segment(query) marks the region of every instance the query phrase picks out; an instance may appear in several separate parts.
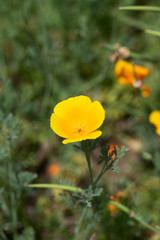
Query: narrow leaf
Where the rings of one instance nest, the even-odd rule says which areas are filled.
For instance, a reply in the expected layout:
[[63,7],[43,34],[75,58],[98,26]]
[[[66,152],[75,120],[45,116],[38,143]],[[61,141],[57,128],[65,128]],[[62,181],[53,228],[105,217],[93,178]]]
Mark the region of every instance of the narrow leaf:
[[149,30],[151,29],[147,29],[146,28],[145,33],[149,34],[160,37],[160,32],[159,31]]
[[27,187],[40,188],[51,188],[65,190],[73,192],[78,192],[82,191],[82,189],[77,187],[69,186],[65,185],[53,184],[31,184],[27,185]]
[[160,7],[152,6],[123,6],[118,8],[120,9],[118,10],[129,11],[156,11],[160,12]]
[[156,228],[152,226],[146,222],[139,216],[134,212],[127,207],[123,204],[119,202],[113,201],[112,200],[108,202],[114,205],[118,208],[123,211],[129,215],[141,224],[147,228],[157,233],[160,233],[160,232],[159,228]]

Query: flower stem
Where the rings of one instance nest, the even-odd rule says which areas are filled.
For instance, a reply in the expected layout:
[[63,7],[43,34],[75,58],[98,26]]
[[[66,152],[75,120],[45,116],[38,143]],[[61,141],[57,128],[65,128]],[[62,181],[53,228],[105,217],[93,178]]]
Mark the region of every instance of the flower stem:
[[130,209],[123,204],[122,203],[111,200],[108,202],[110,203],[122,210],[124,212],[131,216],[132,213],[132,218],[139,222],[140,223],[147,228],[157,233],[160,233],[159,227],[157,225],[157,228],[152,226],[152,225],[143,220],[142,218]]
[[64,185],[56,184],[47,184],[44,183],[40,184],[30,184],[25,187],[41,188],[51,188],[64,190],[72,192],[78,192],[82,191],[82,189],[77,187]]
[[94,186],[93,182],[93,178],[91,166],[90,161],[90,154],[87,153],[89,152],[85,152],[86,158],[87,161],[90,174],[92,187]]
[[75,229],[75,240],[79,240],[80,238],[80,231],[83,223],[86,215],[87,213],[88,208],[86,207],[84,208],[83,208],[80,219],[79,220]]
[[16,240],[17,238],[17,214],[16,197],[16,193],[14,193],[12,185],[13,185],[12,180],[14,173],[12,161],[11,147],[11,143],[12,142],[8,141],[8,147],[10,155],[10,158],[8,162],[8,178],[10,190],[9,189],[10,205],[11,216],[13,227],[13,239]]
[[91,180],[92,188],[94,188],[94,184],[92,170],[90,160],[90,154],[91,152],[88,145],[88,141],[87,140],[83,142],[82,145],[83,150],[85,153],[86,158],[89,170]]
[[98,176],[94,182],[94,183],[95,188],[97,184],[100,179],[103,175],[105,171],[105,168],[106,164],[104,164],[104,165],[101,170],[101,171]]

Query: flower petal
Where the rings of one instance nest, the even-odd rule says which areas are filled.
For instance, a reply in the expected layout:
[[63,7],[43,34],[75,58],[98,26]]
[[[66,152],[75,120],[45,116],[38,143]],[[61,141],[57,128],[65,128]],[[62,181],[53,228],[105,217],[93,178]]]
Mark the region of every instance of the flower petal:
[[88,133],[91,132],[92,132],[97,129],[101,126],[105,118],[105,112],[102,106],[99,101],[94,101],[91,106],[87,113],[88,117],[87,118],[86,125],[86,129]]
[[142,92],[141,91],[142,96],[146,98],[149,97],[151,91],[150,87],[146,86],[147,85],[142,84],[140,88],[141,88]]
[[134,71],[137,79],[138,78],[140,80],[142,80],[149,75],[150,72],[149,69],[146,68],[142,66],[135,65],[134,67]]
[[69,143],[82,141],[88,139],[95,139],[99,137],[102,133],[101,131],[96,131],[92,132],[88,134],[81,136],[83,137],[75,138],[70,138],[63,140],[63,142],[61,143],[65,144]]
[[156,130],[156,132],[159,136],[160,134],[160,127],[157,127]]
[[[81,95],[82,96],[72,97],[57,104],[54,109],[54,113],[59,116],[66,119],[67,118],[72,118],[73,115],[74,119],[77,115],[78,118],[81,112],[85,109],[85,107],[91,104],[92,103],[89,97]],[[76,115],[74,114],[76,113]]]
[[160,127],[160,111],[158,110],[154,110],[156,111],[152,111],[149,116],[149,122],[153,124],[158,127]]
[[78,96],[80,97],[70,98],[58,104],[57,105],[54,109],[55,114],[65,119],[65,120],[72,129],[77,128],[75,127],[79,128],[83,127],[84,128],[86,133],[92,132],[93,131],[100,127],[100,126],[103,122],[105,117],[105,112],[103,108],[100,103],[96,101],[92,103],[89,97],[83,96]]
[[71,131],[70,127],[66,121],[58,116],[54,113],[51,115],[50,122],[50,126],[55,133],[60,136],[64,138],[69,138],[71,135]]

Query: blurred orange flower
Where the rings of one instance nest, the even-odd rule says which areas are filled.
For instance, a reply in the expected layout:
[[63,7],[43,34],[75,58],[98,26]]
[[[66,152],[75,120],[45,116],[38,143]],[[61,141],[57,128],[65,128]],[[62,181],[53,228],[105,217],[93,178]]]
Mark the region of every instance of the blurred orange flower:
[[160,134],[160,110],[154,110],[156,111],[152,111],[149,116],[149,122],[155,125],[156,129],[156,132],[159,136]]
[[57,163],[54,163],[52,164],[48,167],[47,172],[49,176],[54,176],[58,174],[59,172],[60,167],[59,166]]
[[95,139],[99,137],[102,133],[101,131],[97,130],[102,124],[105,118],[105,112],[100,102],[96,101],[92,102],[90,98],[86,96],[82,96],[73,97],[63,101],[57,104],[54,109],[54,113],[51,116],[50,121],[50,125],[53,131],[58,135],[66,139],[61,143],[68,144],[66,143],[77,142],[82,141],[88,139]]
[[[116,196],[111,195],[110,198],[110,199],[115,201],[120,202],[121,199],[124,195],[124,193],[120,191],[119,191],[114,195]],[[115,213],[117,213],[119,209],[114,205],[110,203],[109,205],[108,203],[109,212],[110,210],[111,215],[115,215]]]
[[[120,147],[118,148],[121,149],[121,146],[118,144],[114,143],[110,143],[108,144],[110,147],[108,153],[110,154],[114,151],[115,147],[116,146]],[[113,155],[113,157],[114,157],[114,156]]]
[[143,80],[148,76],[150,72],[149,69],[146,68],[142,66],[134,65],[131,63],[127,62],[123,60],[120,60],[116,62],[114,70],[116,78],[120,84],[127,84],[134,87],[135,88],[140,88],[142,91],[142,95],[143,97],[147,97],[149,96],[151,91],[149,87],[145,85],[144,86]]

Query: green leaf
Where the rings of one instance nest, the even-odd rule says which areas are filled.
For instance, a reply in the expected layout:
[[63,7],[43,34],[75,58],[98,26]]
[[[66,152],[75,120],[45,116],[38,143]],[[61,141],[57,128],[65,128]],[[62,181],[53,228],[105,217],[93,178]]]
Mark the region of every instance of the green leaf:
[[118,167],[114,167],[112,170],[113,172],[120,173],[120,171]]
[[117,154],[119,152],[119,148],[117,145],[115,147],[116,149]]
[[37,178],[37,174],[25,171],[24,172],[20,172],[18,175],[18,177],[19,183],[21,188],[25,187],[27,185],[35,179]]
[[82,191],[82,189],[77,187],[70,186],[57,184],[45,184],[41,183],[43,184],[31,184],[27,185],[27,187],[40,188],[49,188],[58,189],[74,192],[78,192]]
[[142,6],[138,5],[140,6],[125,6],[119,7],[119,10],[124,11],[156,11],[160,12],[160,7],[154,6]]
[[17,240],[34,240],[35,238],[35,236],[33,228],[29,227],[27,228],[26,228],[21,236],[17,236],[16,239]]
[[18,129],[18,125],[14,118],[12,114],[9,114],[4,120],[2,125],[2,129],[4,136],[7,136],[5,137],[9,139],[13,139],[17,138],[18,133],[19,133]]
[[77,192],[73,193],[73,196],[78,198],[80,199],[79,202],[81,202],[86,203],[88,207],[91,207],[92,205],[92,201],[94,197],[97,197],[101,195],[103,191],[103,188],[99,188],[93,189],[91,185],[87,188],[89,189],[82,190],[81,192]]
[[160,31],[156,31],[148,29],[147,30],[146,28],[145,33],[149,34],[160,37]]
[[4,196],[3,198],[4,189],[1,188],[0,191],[0,208],[7,217],[11,216],[10,215],[10,211],[7,205]]
[[149,223],[146,222],[137,214],[123,204],[122,203],[111,200],[108,202],[114,205],[118,208],[126,213],[131,217],[147,228],[157,233],[160,233],[159,227],[157,228],[152,227]]
[[122,146],[120,152],[118,154],[118,158],[122,157],[123,155],[124,157],[125,151],[126,153],[129,149],[124,146]]
[[0,145],[0,162],[3,161],[7,160],[8,156],[9,158],[7,151],[4,149],[5,148]]

